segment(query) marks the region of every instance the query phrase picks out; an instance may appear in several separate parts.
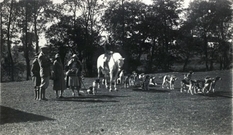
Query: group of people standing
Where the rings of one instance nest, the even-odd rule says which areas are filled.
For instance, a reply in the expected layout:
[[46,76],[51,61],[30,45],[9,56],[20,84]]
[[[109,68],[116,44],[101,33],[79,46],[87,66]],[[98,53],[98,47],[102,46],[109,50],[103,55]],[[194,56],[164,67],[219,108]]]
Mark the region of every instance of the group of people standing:
[[49,85],[49,83],[50,77],[53,81],[53,90],[55,91],[56,97],[57,98],[62,98],[63,96],[63,91],[67,88],[68,88],[72,89],[73,95],[74,97],[75,95],[75,90],[77,90],[78,91],[78,95],[80,95],[79,90],[80,90],[81,86],[81,81],[82,65],[78,58],[77,54],[73,54],[71,59],[68,62],[66,66],[67,66],[67,71],[64,70],[64,66],[61,61],[59,54],[55,54],[54,61],[51,60],[48,54],[48,48],[47,46],[43,46],[42,48],[41,46],[41,52],[37,55],[36,55],[34,60],[33,61],[31,69],[32,80],[34,85],[34,96],[35,100],[47,100],[45,96],[45,92]]

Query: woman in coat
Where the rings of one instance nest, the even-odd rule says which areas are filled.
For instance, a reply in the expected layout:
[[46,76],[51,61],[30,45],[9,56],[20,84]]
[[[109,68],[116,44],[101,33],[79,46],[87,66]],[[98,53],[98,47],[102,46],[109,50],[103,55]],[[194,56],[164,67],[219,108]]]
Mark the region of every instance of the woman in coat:
[[[64,72],[63,65],[60,58],[59,54],[56,54],[55,57],[55,61],[53,63],[53,74],[52,72],[53,76],[53,90],[55,90],[56,96],[56,98],[62,98],[62,95],[65,88],[65,77]],[[59,90],[60,92],[60,97],[59,94]]]
[[76,54],[74,54],[71,59],[68,63],[67,65],[69,68],[69,69],[66,74],[67,74],[68,78],[68,87],[72,89],[73,95],[74,97],[75,95],[75,94],[74,90],[76,89],[78,93],[78,95],[82,95],[79,92],[79,91],[81,87],[81,79],[82,65]]

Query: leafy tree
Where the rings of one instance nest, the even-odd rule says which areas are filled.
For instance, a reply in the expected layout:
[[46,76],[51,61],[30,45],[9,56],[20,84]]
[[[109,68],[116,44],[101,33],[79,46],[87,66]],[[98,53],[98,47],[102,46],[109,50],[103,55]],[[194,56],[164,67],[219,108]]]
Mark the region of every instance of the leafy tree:
[[53,9],[54,7],[54,6],[50,0],[35,0],[31,1],[31,0],[27,2],[30,3],[32,12],[32,19],[34,30],[36,46],[36,53],[38,53],[39,49],[39,34],[45,31],[47,26],[45,25],[50,22],[54,19],[54,18],[58,16],[59,12]]
[[[104,15],[102,19],[102,21],[106,28],[112,36],[114,41],[116,45],[120,45],[126,58],[126,64],[129,63],[129,65],[135,65],[131,67],[136,67],[140,65],[140,59],[141,55],[145,52],[145,41],[147,38],[147,36],[145,20],[146,15],[147,7],[148,6],[143,3],[138,1],[119,3],[115,1],[109,2],[109,6]],[[136,70],[136,68],[131,69],[128,66],[129,70]],[[121,21],[124,20],[124,22]]]
[[6,39],[7,47],[7,56],[4,58],[7,59],[5,62],[7,68],[6,70],[8,71],[8,75],[11,76],[11,81],[14,81],[14,63],[11,51],[11,42],[12,44],[11,40],[12,36],[11,34],[12,26],[12,22],[14,15],[15,11],[14,13],[14,5],[15,1],[13,0],[11,0],[9,4],[7,1],[3,1],[3,5],[6,5],[6,7],[2,9],[7,10],[9,11],[6,13],[9,13],[7,17],[6,15],[7,18],[4,18],[8,21],[6,21],[7,23],[7,27],[6,25],[7,31],[6,35],[7,41]]
[[[88,0],[81,1],[71,0],[66,0],[60,5],[56,5],[60,12],[64,12],[58,18],[59,21],[51,26],[46,33],[46,37],[51,40],[49,41],[54,45],[60,50],[59,48],[66,48],[66,51],[59,51],[60,53],[64,53],[60,56],[64,57],[63,60],[64,61],[66,53],[70,50],[74,53],[78,53],[80,59],[86,61],[85,67],[88,67],[88,75],[92,75],[93,62],[93,58],[100,39],[100,33],[102,28],[98,18],[101,14],[103,6],[103,2],[99,4],[96,0],[92,1]],[[56,30],[57,35],[52,35]],[[68,19],[68,24],[67,22]]]
[[26,63],[27,74],[26,79],[28,80],[30,76],[30,54],[32,54],[33,49],[33,45],[35,42],[36,53],[38,53],[39,49],[39,40],[38,38],[40,34],[44,32],[47,26],[46,24],[56,17],[57,12],[52,9],[53,6],[51,1],[49,0],[19,0],[19,1],[16,6],[16,7],[18,11],[19,15],[16,20],[16,21],[18,25],[16,26],[23,30],[19,30],[21,36],[20,38],[22,44],[24,48],[24,55]]
[[[65,64],[64,60],[65,58],[65,56],[68,50],[70,50],[74,53],[76,53],[76,50],[74,45],[73,47],[73,42],[75,42],[70,39],[70,36],[73,36],[72,40],[73,39],[75,38],[75,34],[74,36],[71,34],[75,33],[73,31],[72,17],[70,16],[64,16],[60,18],[60,21],[56,24],[52,24],[54,25],[50,26],[46,32],[46,38],[50,40],[49,41],[53,47],[54,46],[59,50],[60,50],[59,54],[60,53],[63,64]],[[54,34],[55,33],[57,34]]]
[[[211,33],[218,38],[218,44],[215,46],[214,47],[215,52],[212,54],[216,56],[212,58],[215,59],[216,59],[220,56],[217,56],[219,55],[223,57],[220,57],[220,69],[226,69],[229,67],[232,60],[232,58],[229,54],[230,48],[231,44],[230,46],[229,40],[232,39],[233,28],[232,23],[232,5],[233,3],[231,1],[227,0],[212,0],[210,1],[213,6],[210,10],[212,17],[213,29],[212,27]],[[224,66],[221,67],[221,64],[222,65]],[[212,67],[212,62],[211,65]]]
[[[213,61],[216,57],[215,53],[219,52],[220,56],[221,56],[220,61],[224,62],[224,68],[226,68],[229,63],[230,63],[228,53],[229,48],[227,43],[229,38],[227,35],[231,33],[231,31],[228,31],[231,26],[230,23],[232,20],[232,14],[231,3],[227,0],[223,0],[219,1],[215,0],[212,0],[208,2],[206,1],[195,1],[190,4],[190,13],[188,19],[189,21],[193,23],[192,34],[202,39],[202,46],[206,68],[206,70],[212,70],[213,68]],[[209,43],[211,39],[218,39],[218,43],[211,47],[208,43]],[[217,50],[221,49],[220,50],[222,51],[215,51]]]
[[150,11],[151,17],[150,28],[152,28],[151,35],[151,39],[153,39],[153,45],[157,45],[157,47],[155,47],[159,50],[156,50],[157,54],[155,57],[161,58],[157,60],[161,66],[162,69],[167,70],[170,68],[171,64],[173,61],[172,56],[173,58],[172,47],[172,43],[177,37],[176,38],[177,33],[178,21],[180,20],[179,16],[181,3],[183,1],[179,0],[155,0],[157,1],[153,1],[152,7]]

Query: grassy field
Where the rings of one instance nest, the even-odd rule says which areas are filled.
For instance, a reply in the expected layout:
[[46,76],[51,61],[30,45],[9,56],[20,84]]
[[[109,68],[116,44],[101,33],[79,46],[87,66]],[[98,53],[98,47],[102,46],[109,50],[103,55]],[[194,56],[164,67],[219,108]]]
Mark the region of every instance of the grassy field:
[[[180,93],[180,79],[182,79],[182,73],[175,72],[170,74],[175,74],[178,78],[175,84],[175,90],[161,89],[161,77],[165,73],[154,74],[157,78],[158,86],[152,88],[148,91],[144,91],[140,89],[132,88],[126,89],[119,85],[119,92],[109,92],[105,88],[99,89],[96,96],[84,94],[80,97],[72,97],[71,90],[66,90],[64,94],[65,98],[57,100],[55,98],[55,94],[52,89],[52,81],[46,92],[47,101],[35,101],[33,98],[33,87],[31,81],[1,83],[1,108],[0,135],[16,135],[20,134],[25,135],[47,134],[52,135],[89,135],[87,134],[96,135],[167,135],[232,135],[232,86],[231,71],[228,70],[224,71],[197,72],[192,77],[198,79],[208,76],[214,77],[219,75],[223,79],[216,84],[216,93],[208,95],[191,95],[187,93]],[[84,82],[86,87],[90,85],[94,78],[85,78]]]

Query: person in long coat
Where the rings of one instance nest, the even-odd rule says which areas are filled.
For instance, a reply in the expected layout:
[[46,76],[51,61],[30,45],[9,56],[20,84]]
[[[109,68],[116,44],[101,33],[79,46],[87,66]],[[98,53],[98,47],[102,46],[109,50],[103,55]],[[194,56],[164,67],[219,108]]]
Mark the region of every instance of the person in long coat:
[[49,81],[51,73],[51,69],[50,69],[52,64],[48,54],[48,46],[43,46],[42,48],[41,46],[41,51],[38,57],[38,61],[40,68],[40,73],[41,81],[39,93],[39,100],[47,100],[45,95],[45,91],[48,87],[49,85]]
[[[53,90],[54,90],[56,94],[56,98],[62,98],[63,96],[63,91],[64,91],[66,87],[65,86],[65,77],[64,72],[63,65],[60,58],[59,54],[56,54],[55,57],[55,59],[53,63],[53,72],[52,70],[53,74],[52,72],[53,76]],[[60,92],[60,97],[59,94],[59,90]]]
[[37,53],[32,63],[31,72],[32,79],[34,86],[34,98],[35,100],[39,100],[39,89],[41,81],[40,76],[40,67],[38,61],[38,55]]
[[69,69],[66,73],[68,80],[67,79],[68,83],[68,87],[72,89],[73,95],[74,97],[75,95],[75,94],[74,90],[76,89],[78,93],[78,95],[80,95],[79,91],[81,87],[81,81],[82,81],[81,79],[82,65],[76,54],[74,54],[71,59],[68,63],[67,65]]

